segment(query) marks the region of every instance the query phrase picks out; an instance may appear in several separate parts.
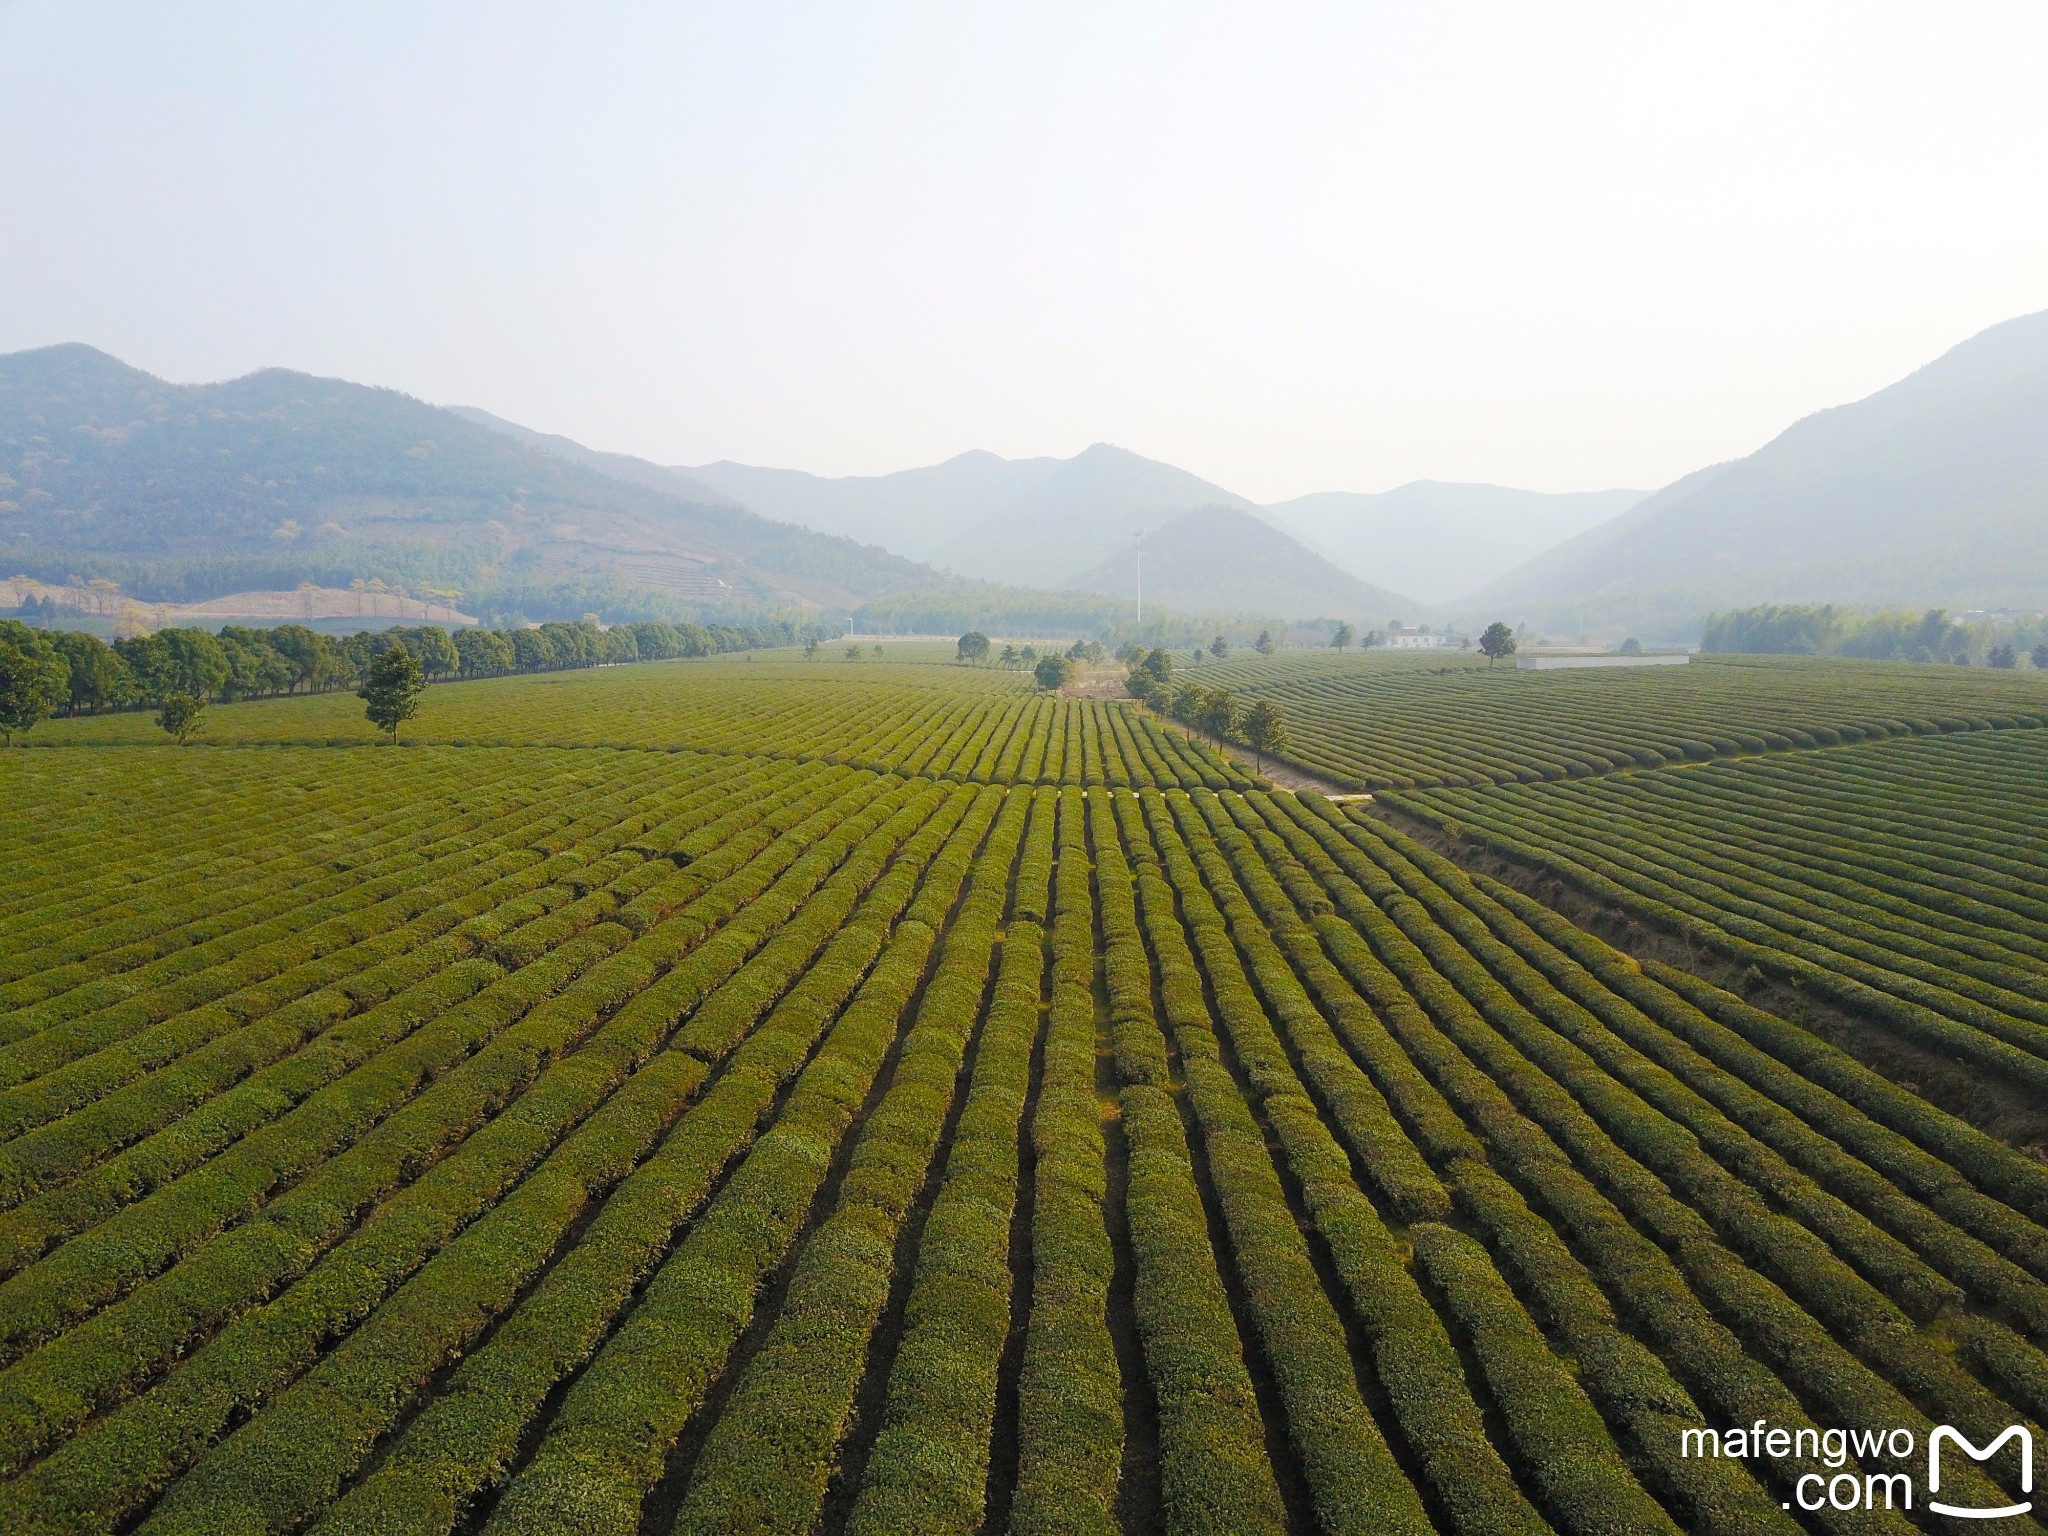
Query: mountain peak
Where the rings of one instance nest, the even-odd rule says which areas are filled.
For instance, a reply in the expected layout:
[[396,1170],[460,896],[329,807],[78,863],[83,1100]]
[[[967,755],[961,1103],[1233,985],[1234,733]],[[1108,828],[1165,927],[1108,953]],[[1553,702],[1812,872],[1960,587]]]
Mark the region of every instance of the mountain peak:
[[1549,619],[1576,632],[1593,625],[1639,632],[1644,639],[1684,636],[1709,610],[1775,601],[1984,608],[2048,606],[2048,381],[2048,311],[1994,325],[1874,395],[1805,417],[1748,457],[1693,474],[1646,499],[1625,518],[1527,564],[1475,598],[1516,618]]
[[[1147,533],[1144,546],[1143,582],[1145,599],[1185,611],[1231,610],[1281,621],[1340,617],[1365,624],[1383,623],[1391,613],[1414,611],[1419,605],[1384,588],[1360,581],[1247,508],[1209,501],[1172,516]],[[1101,563],[1070,577],[1061,584],[1121,596],[1133,595],[1137,586],[1137,551],[1127,537]]]

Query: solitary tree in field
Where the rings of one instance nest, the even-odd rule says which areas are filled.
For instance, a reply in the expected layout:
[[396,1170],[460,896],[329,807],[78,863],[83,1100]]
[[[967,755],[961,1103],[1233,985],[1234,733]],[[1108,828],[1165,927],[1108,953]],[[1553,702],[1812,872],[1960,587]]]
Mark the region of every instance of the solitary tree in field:
[[400,724],[416,715],[425,683],[419,664],[403,644],[395,642],[373,660],[358,696],[366,702],[366,717],[381,729],[389,731],[393,745],[398,742]]
[[1479,650],[1488,657],[1490,666],[1500,659],[1513,655],[1517,648],[1517,642],[1513,633],[1504,622],[1494,621],[1483,632],[1479,641]]
[[989,655],[990,641],[985,634],[977,630],[970,630],[961,636],[957,643],[957,659],[962,662],[977,664],[985,661]]
[[1056,691],[1065,685],[1072,676],[1075,664],[1062,655],[1051,654],[1040,658],[1033,669],[1035,679],[1040,687],[1049,691]]
[[1221,659],[1226,656],[1229,648],[1226,638],[1220,632],[1211,642],[1209,648],[1210,653],[1217,658]]
[[198,725],[208,702],[204,696],[188,693],[176,693],[165,696],[160,703],[157,722],[181,747]]
[[852,644],[845,647],[845,659],[850,662],[857,662],[861,660],[862,652],[858,644]]
[[1333,630],[1330,643],[1332,647],[1341,650],[1347,649],[1353,644],[1355,633],[1352,625],[1347,622],[1339,622]]
[[1278,648],[1270,630],[1262,630],[1256,640],[1255,647],[1259,654],[1266,656],[1272,656]]
[[1263,773],[1263,754],[1268,751],[1284,751],[1289,742],[1279,714],[1269,701],[1260,700],[1245,714],[1242,725],[1246,739],[1255,751],[1256,771]]
[[801,653],[806,661],[814,660],[819,650],[819,642],[816,637],[811,637],[806,640]]
[[2041,671],[2048,671],[2048,643],[2043,643],[2035,646],[2031,653],[2031,658],[2034,668]]
[[2013,669],[2017,666],[2018,655],[2016,647],[2009,643],[1993,647],[1987,656],[1987,666],[1999,669]]

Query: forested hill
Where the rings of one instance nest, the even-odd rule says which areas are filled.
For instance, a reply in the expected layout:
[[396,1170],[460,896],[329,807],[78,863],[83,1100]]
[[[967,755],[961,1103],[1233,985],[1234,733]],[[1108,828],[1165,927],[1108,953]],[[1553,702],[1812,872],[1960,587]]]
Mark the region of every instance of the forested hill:
[[1788,601],[1978,609],[2048,607],[2048,311],[1993,326],[1903,380],[1863,400],[1809,416],[1747,458],[1697,472],[1648,498],[1615,520],[1539,557],[1461,604],[1574,632],[1606,626],[1651,634],[1696,625],[1709,609]]
[[[1301,618],[1336,618],[1373,628],[1420,611],[1415,600],[1359,580],[1253,514],[1231,506],[1209,505],[1187,511],[1145,536],[1143,554],[1143,591],[1147,603],[1182,610],[1202,607],[1201,594],[1227,591],[1242,610]],[[1122,594],[1135,591],[1137,552],[1128,542],[1107,560],[1069,583],[1088,590]]]
[[609,476],[394,391],[273,369],[215,385],[173,385],[76,343],[0,356],[0,561],[33,575],[108,575],[148,598],[204,598],[232,590],[367,578],[460,590],[486,602],[494,592],[561,607],[636,590],[702,608],[772,605],[839,609],[936,580],[928,569],[875,548]]

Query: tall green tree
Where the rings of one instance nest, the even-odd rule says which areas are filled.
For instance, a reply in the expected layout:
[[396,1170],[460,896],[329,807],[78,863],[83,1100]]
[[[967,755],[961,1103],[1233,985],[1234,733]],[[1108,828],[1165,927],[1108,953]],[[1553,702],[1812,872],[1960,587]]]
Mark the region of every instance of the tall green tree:
[[1514,654],[1518,646],[1514,634],[1503,621],[1494,621],[1483,632],[1478,642],[1480,651],[1488,657],[1490,667],[1499,660]]
[[1065,685],[1072,676],[1075,664],[1062,655],[1048,655],[1038,659],[1034,667],[1034,677],[1041,689],[1056,691]]
[[173,693],[163,697],[159,702],[157,722],[162,729],[173,736],[178,745],[182,746],[198,726],[209,701],[204,696],[188,693]]
[[990,642],[987,635],[977,630],[970,630],[960,636],[957,645],[957,660],[976,665],[985,662],[989,654]]
[[1262,630],[1255,641],[1255,648],[1259,654],[1266,656],[1272,656],[1278,648],[1270,630]]
[[152,634],[117,642],[116,647],[134,674],[146,700],[159,704],[173,695],[191,695],[210,702],[229,681],[231,673],[228,657],[219,639],[201,629],[167,628]]
[[478,629],[457,631],[454,639],[462,673],[473,676],[489,673],[508,671],[516,664],[517,656],[512,639],[504,633]]
[[1259,700],[1245,714],[1242,727],[1246,740],[1254,748],[1256,771],[1263,773],[1263,756],[1268,752],[1283,752],[1288,744],[1286,731],[1279,713],[1269,701]]
[[65,704],[69,688],[69,666],[55,649],[21,624],[8,620],[6,633],[0,633],[0,738],[11,744],[15,732],[25,733]]
[[398,741],[400,724],[415,716],[425,684],[419,663],[401,642],[394,642],[372,661],[365,683],[357,695],[366,702],[365,716],[381,729],[388,731],[394,744]]
[[68,701],[71,712],[97,712],[129,703],[136,697],[136,683],[126,664],[118,654],[95,636],[80,632],[62,632],[51,636],[51,643],[62,655],[69,666]]
[[280,625],[269,631],[269,642],[292,670],[292,689],[310,690],[326,687],[336,680],[337,665],[334,645],[328,638],[303,625]]
[[295,682],[295,669],[285,656],[272,644],[267,631],[237,626],[225,626],[217,637],[229,667],[229,674],[222,691],[225,698],[240,699],[287,692]]
[[555,665],[559,660],[552,638],[541,630],[521,628],[510,632],[515,655],[515,665],[523,669],[538,670]]
[[1332,647],[1341,650],[1348,649],[1354,641],[1355,633],[1353,626],[1348,622],[1339,622],[1333,630],[1330,643]]
[[1210,689],[1202,702],[1197,723],[1201,729],[1219,740],[1226,738],[1235,730],[1239,721],[1238,707],[1228,690],[1219,687]]
[[1228,654],[1229,646],[1225,636],[1219,633],[1213,639],[1208,648],[1211,654],[1218,659],[1224,658]]
[[[446,631],[438,626],[422,626],[407,632],[405,642],[420,664],[423,674],[429,677],[441,676],[456,671],[460,663],[459,653]],[[603,660],[638,660],[638,646],[629,627],[620,626],[604,633],[601,643]],[[631,655],[621,654],[629,641],[632,646]]]

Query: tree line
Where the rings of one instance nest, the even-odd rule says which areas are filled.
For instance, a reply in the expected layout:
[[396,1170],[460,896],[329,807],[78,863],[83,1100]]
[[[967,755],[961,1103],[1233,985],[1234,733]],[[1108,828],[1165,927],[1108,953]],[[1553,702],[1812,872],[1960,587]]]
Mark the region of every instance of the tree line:
[[[1004,670],[1021,669],[1030,671],[1041,688],[1055,692],[1066,686],[1080,665],[1099,663],[1107,659],[1106,649],[1099,641],[1077,639],[1063,652],[1051,647],[1042,655],[1035,646],[1028,644],[1021,648],[1005,643],[995,662]],[[955,658],[963,664],[980,665],[989,662],[992,641],[980,630],[969,630],[958,638]]]
[[1989,618],[1974,622],[1950,616],[1945,610],[1857,612],[1828,605],[1762,605],[1754,608],[1714,613],[1704,621],[1701,650],[1710,653],[1825,655],[1960,665],[1979,663],[1998,669],[2014,669],[2026,658],[2036,670],[2048,670],[2048,621],[2037,615],[2030,618]]
[[589,619],[502,630],[396,627],[333,638],[298,624],[272,627],[169,628],[108,643],[86,632],[35,630],[13,620],[0,620],[0,730],[8,739],[47,718],[142,708],[155,709],[165,729],[182,741],[213,702],[360,688],[371,681],[380,656],[401,648],[418,667],[423,682],[710,655],[788,645],[803,637],[798,627],[781,622],[733,626],[673,625],[660,621],[602,627]]
[[1269,753],[1285,753],[1290,743],[1281,714],[1270,701],[1258,700],[1244,708],[1226,687],[1191,682],[1175,683],[1173,657],[1161,647],[1146,651],[1131,647],[1118,655],[1129,668],[1125,687],[1130,694],[1159,713],[1218,740],[1236,740],[1254,750],[1256,771],[1263,772],[1263,757]]

